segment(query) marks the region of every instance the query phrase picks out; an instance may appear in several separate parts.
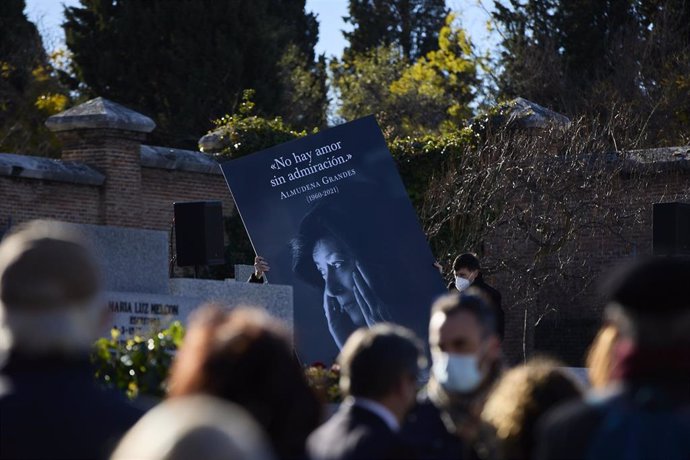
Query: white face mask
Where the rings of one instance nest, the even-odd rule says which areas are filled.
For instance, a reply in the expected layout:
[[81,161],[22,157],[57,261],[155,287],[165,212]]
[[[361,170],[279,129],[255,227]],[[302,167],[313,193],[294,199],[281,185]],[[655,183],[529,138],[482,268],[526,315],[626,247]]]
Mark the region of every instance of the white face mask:
[[461,292],[469,287],[471,283],[468,279],[462,277],[456,276],[455,279],[455,285],[457,289],[457,290]]
[[433,364],[432,368],[432,372],[437,381],[448,391],[466,393],[475,390],[481,383],[483,376],[479,368],[477,355],[471,354],[459,354],[434,351],[432,355]]

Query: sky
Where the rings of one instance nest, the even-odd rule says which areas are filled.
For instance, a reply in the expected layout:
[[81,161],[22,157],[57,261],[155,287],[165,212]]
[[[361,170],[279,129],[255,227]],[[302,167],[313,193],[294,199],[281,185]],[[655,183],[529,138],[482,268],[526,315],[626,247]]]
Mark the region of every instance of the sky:
[[[329,59],[334,56],[340,57],[347,42],[340,31],[351,28],[350,24],[345,24],[342,18],[347,15],[348,0],[306,0],[306,10],[315,13],[319,22],[319,40],[316,46],[316,55],[324,53]],[[37,24],[39,30],[43,36],[45,48],[50,51],[64,46],[64,34],[61,27],[63,6],[79,6],[79,0],[26,0],[26,12],[29,20]],[[496,44],[496,35],[487,33],[485,25],[488,19],[488,15],[479,3],[483,3],[487,9],[492,2],[488,0],[446,0],[449,8],[456,12],[466,30],[480,52],[489,49]]]

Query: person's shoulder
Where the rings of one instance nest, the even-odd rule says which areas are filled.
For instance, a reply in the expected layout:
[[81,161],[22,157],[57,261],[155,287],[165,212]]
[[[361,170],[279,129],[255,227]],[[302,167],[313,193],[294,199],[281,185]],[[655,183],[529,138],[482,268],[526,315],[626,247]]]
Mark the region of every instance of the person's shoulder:
[[318,428],[308,437],[306,445],[309,458],[316,459],[346,460],[368,458],[388,458],[388,452],[395,448],[395,437],[392,431],[386,428],[385,424],[371,423],[375,416],[369,417],[366,413],[355,408],[342,408],[327,421]]
[[569,459],[582,458],[585,454],[585,450],[588,446],[594,433],[603,418],[609,398],[602,399],[597,397],[592,399],[572,401],[556,406],[541,417],[537,424],[536,431],[536,459],[552,459],[556,458]]

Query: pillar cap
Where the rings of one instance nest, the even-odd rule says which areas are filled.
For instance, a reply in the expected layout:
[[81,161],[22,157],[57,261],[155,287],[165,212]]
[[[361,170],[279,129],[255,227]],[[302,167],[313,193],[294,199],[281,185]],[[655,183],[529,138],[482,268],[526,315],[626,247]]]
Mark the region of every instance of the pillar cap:
[[146,133],[151,132],[156,126],[154,121],[148,117],[102,97],[98,97],[48,118],[45,124],[52,132],[61,132],[82,129],[115,129]]

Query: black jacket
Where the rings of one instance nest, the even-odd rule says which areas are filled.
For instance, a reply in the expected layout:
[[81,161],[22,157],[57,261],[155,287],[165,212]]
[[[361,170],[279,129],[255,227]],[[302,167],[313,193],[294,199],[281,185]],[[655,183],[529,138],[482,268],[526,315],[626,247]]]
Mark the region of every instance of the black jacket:
[[34,358],[14,354],[0,373],[0,459],[106,459],[122,435],[143,415],[143,411],[131,405],[122,394],[113,391],[103,391],[97,385],[88,358],[69,358],[58,356]]
[[460,438],[449,431],[442,419],[441,412],[433,403],[426,394],[421,394],[417,404],[407,417],[400,434],[407,444],[409,444],[420,459],[431,460],[452,459],[459,460],[466,458],[464,446]]
[[307,449],[308,457],[312,460],[332,460],[385,459],[410,458],[403,448],[399,438],[378,415],[364,408],[344,402],[338,411],[325,423],[310,435],[307,441]]
[[[479,289],[491,300],[495,310],[497,332],[501,340],[503,340],[505,331],[505,315],[502,306],[502,298],[501,294],[498,290],[486,283],[480,273],[471,285],[470,287],[475,287]],[[457,291],[454,280],[452,280],[447,287],[449,291]]]

